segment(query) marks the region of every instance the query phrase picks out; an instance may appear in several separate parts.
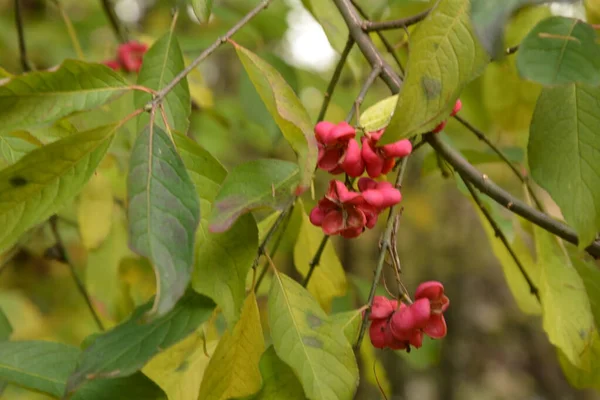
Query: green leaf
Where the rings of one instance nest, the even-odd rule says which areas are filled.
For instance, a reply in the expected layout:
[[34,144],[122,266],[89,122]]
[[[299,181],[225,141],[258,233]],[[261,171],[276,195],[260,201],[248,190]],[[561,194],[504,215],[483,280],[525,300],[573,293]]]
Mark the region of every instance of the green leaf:
[[543,315],[543,326],[552,344],[561,350],[573,365],[580,368],[585,368],[584,361],[586,356],[585,351],[589,345],[590,334],[594,329],[594,321],[589,302],[581,279],[572,264],[561,241],[541,228],[534,226],[535,243],[539,273],[539,286]]
[[[185,67],[183,55],[176,37],[172,31],[165,34],[150,47],[144,56],[142,65],[138,77],[137,84],[159,91],[174,79]],[[191,99],[187,81],[185,77],[166,95],[162,102],[170,128],[183,133],[187,132],[191,110]],[[134,105],[139,109],[152,100],[152,96],[148,92],[136,91],[134,95]],[[149,122],[149,114],[141,114],[138,120],[138,131],[142,130]],[[161,129],[166,130],[163,119],[159,110],[157,110],[155,122]]]
[[68,379],[67,392],[72,392],[88,380],[109,379],[131,375],[139,370],[155,355],[182,340],[194,331],[209,318],[214,308],[214,304],[209,298],[188,291],[188,294],[179,301],[174,309],[150,323],[145,323],[145,314],[152,306],[151,302],[137,309],[129,320],[104,333],[98,335],[92,343],[79,357],[77,367]]
[[13,331],[12,327],[7,317],[1,308],[0,309],[0,341],[8,340]]
[[[474,29],[480,41],[489,54],[495,59],[501,58],[504,53],[504,42],[503,38],[504,28],[511,15],[521,8],[531,5],[539,5],[550,1],[547,0],[510,0],[500,1],[478,0],[471,0],[471,16]],[[570,3],[575,2],[572,0],[564,0],[556,2]]]
[[262,376],[263,384],[261,391],[251,399],[256,400],[278,400],[282,399],[291,400],[305,400],[306,398],[301,384],[291,368],[282,361],[277,355],[273,346],[270,346],[262,356],[259,367]]
[[[40,341],[23,341],[9,342],[0,342],[0,378],[6,382],[48,394],[55,397],[62,397],[70,373],[76,366],[77,358],[81,352],[78,348],[60,343]],[[165,399],[162,391],[152,382],[140,373],[128,377],[87,383],[70,398],[76,400],[114,400],[139,399]]]
[[600,84],[600,45],[596,42],[597,36],[592,26],[578,19],[555,16],[546,19],[537,24],[523,40],[517,53],[516,65],[522,77],[546,85],[558,85],[572,83],[583,83],[595,86]]
[[191,2],[192,9],[195,15],[201,23],[205,23],[209,21],[209,20],[213,5],[213,0],[189,0],[190,4]]
[[533,179],[549,193],[560,208],[567,222],[575,228],[580,237],[579,246],[583,248],[593,241],[600,228],[600,162],[599,156],[600,150],[600,89],[577,84],[544,89],[539,97],[531,125],[528,149],[528,157]]
[[183,294],[191,278],[194,256],[195,233],[200,220],[199,201],[193,184],[180,157],[168,135],[159,126],[150,126],[137,137],[132,150],[128,178],[128,190],[129,204],[128,211],[130,244],[136,252],[148,258],[153,263],[157,277],[158,288],[154,306],[150,314],[156,316],[163,315],[173,308],[175,304]]
[[365,132],[373,132],[384,128],[389,124],[396,107],[398,99],[398,95],[393,95],[382,100],[371,106],[360,115],[359,124],[363,128]]
[[27,131],[18,131],[5,134],[0,134],[0,157],[4,159],[8,164],[12,164],[16,162],[26,154],[43,145],[41,142]]
[[0,120],[2,124],[0,131],[9,132],[24,128],[37,126],[51,122],[75,112],[87,110],[97,107],[107,102],[115,95],[128,90],[127,84],[120,75],[104,65],[72,60],[65,60],[56,71],[49,71],[35,72],[15,77],[0,87]]
[[582,280],[588,296],[589,301],[591,306],[591,310],[594,316],[596,327],[600,327],[600,269],[595,265],[589,262],[587,262],[574,258],[570,258],[573,264]]
[[154,357],[141,371],[159,385],[165,392],[170,400],[198,400],[200,386],[206,369],[211,358],[210,355],[214,353],[217,344],[216,340],[207,344],[202,326],[192,335]]
[[345,47],[349,32],[348,28],[342,16],[333,2],[317,0],[302,0],[307,6],[307,8],[322,27],[331,45],[337,52],[341,53]]
[[210,230],[214,232],[223,232],[231,227],[237,218],[246,213],[259,208],[282,209],[291,199],[292,193],[299,183],[299,171],[297,165],[286,161],[270,159],[260,159],[241,164],[235,167],[224,180],[221,188],[215,200],[215,206],[212,210],[210,221]]
[[254,218],[250,213],[238,219],[230,229],[225,232],[219,233],[208,232],[205,237],[197,241],[195,266],[192,279],[192,287],[198,292],[212,298],[222,310],[229,325],[233,326],[238,317],[246,295],[246,278],[256,256],[258,248],[258,230]]
[[279,358],[292,368],[302,384],[308,398],[315,400],[349,400],[353,398],[358,382],[358,369],[352,348],[339,326],[333,323],[310,294],[300,285],[287,276],[275,271],[268,299],[269,324],[274,347]]
[[37,224],[45,220],[78,194],[90,177],[105,154],[118,125],[109,125],[92,130],[73,135],[28,153],[16,163],[0,172],[0,226],[0,252],[14,244],[22,233]]
[[597,330],[593,330],[589,336],[588,345],[584,352],[582,364],[585,366],[580,368],[570,363],[564,353],[559,351],[559,360],[564,373],[570,384],[579,389],[592,388],[600,391],[600,336]]
[[[319,265],[315,269],[307,287],[308,291],[315,297],[323,309],[328,313],[331,309],[331,303],[334,297],[340,297],[346,294],[347,288],[347,283],[345,273],[331,241],[328,241],[322,254]],[[314,255],[319,247],[324,235],[320,228],[312,225],[304,210],[301,201],[296,207],[302,214],[302,221],[299,235],[294,250],[294,265],[304,278],[310,269],[309,265]]]
[[245,301],[240,318],[231,331],[225,332],[212,356],[204,376],[200,390],[199,398],[206,400],[226,400],[232,398],[237,398],[252,395],[261,389],[261,375],[258,365],[265,347],[259,311],[254,292],[251,291]]
[[334,314],[330,317],[331,321],[337,328],[343,332],[347,340],[351,345],[355,343],[359,333],[360,327],[362,322],[362,318],[363,310],[353,310]]
[[99,247],[109,234],[111,228],[114,202],[111,184],[108,178],[101,173],[96,172],[90,179],[82,191],[79,197],[79,205],[77,211],[77,219],[82,242],[86,249],[93,249]]
[[300,168],[300,187],[296,189],[299,194],[309,187],[313,176],[317,161],[318,151],[312,123],[306,110],[296,95],[277,70],[253,53],[242,47],[235,45],[236,51],[246,71],[269,112],[272,116],[281,130],[285,138],[298,155]]
[[448,117],[463,88],[481,73],[488,60],[486,53],[475,38],[470,25],[470,0],[441,0],[425,20],[421,22],[411,36],[410,55],[407,67],[407,74],[390,125],[382,138],[381,144],[386,144],[418,134],[430,131],[437,125]]

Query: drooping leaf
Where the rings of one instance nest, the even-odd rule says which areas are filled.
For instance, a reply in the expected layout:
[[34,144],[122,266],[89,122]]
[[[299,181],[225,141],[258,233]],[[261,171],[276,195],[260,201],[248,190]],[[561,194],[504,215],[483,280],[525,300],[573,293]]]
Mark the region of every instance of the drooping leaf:
[[149,259],[153,263],[157,276],[158,288],[154,306],[150,314],[156,316],[163,315],[171,309],[183,294],[190,280],[194,259],[195,234],[200,218],[199,201],[195,188],[177,151],[174,144],[166,133],[159,127],[154,125],[147,128],[139,135],[133,146],[128,177],[128,188],[129,206],[128,210],[130,243],[134,250]]
[[349,400],[353,398],[358,382],[358,370],[355,357],[351,346],[338,326],[331,321],[311,295],[302,286],[283,274],[275,272],[270,291],[268,301],[269,324],[274,347],[279,358],[292,368],[302,384],[307,398],[315,400]]
[[4,159],[8,164],[12,164],[16,162],[26,154],[39,147],[43,144],[36,138],[26,131],[18,131],[4,134],[0,134],[0,157]]
[[571,259],[571,260],[583,282],[591,306],[591,310],[594,316],[595,323],[597,328],[600,327],[600,268],[588,262],[574,258]]
[[7,317],[1,308],[0,309],[0,341],[8,340],[13,330],[11,325]]
[[78,358],[77,367],[68,379],[67,392],[71,392],[87,381],[110,379],[132,375],[139,370],[155,355],[182,340],[197,329],[199,325],[206,321],[210,317],[215,304],[209,299],[190,291],[177,304],[169,313],[157,318],[150,323],[144,323],[146,314],[153,304],[150,302],[137,309],[129,320],[104,333],[97,335],[90,346],[86,348]]
[[189,0],[193,11],[196,16],[201,23],[205,23],[209,20],[211,13],[213,5],[213,0]]
[[236,51],[246,71],[269,112],[278,125],[287,141],[298,155],[300,170],[300,185],[296,192],[300,193],[309,187],[316,166],[318,151],[312,123],[306,110],[296,95],[277,70],[251,52],[244,48],[236,45]]
[[567,222],[574,227],[580,237],[579,246],[584,247],[593,241],[600,228],[600,186],[600,89],[578,84],[571,84],[565,86],[545,88],[539,98],[531,125],[528,149],[528,157],[533,179],[549,193],[560,208]]
[[389,126],[380,143],[386,144],[417,134],[428,132],[448,117],[464,86],[480,74],[488,61],[488,56],[475,37],[470,24],[470,0],[440,0],[425,20],[421,22],[411,36],[410,45],[410,53],[405,81]]
[[305,400],[306,398],[301,384],[291,368],[282,361],[277,355],[273,346],[270,346],[262,356],[259,367],[262,377],[263,385],[261,391],[252,398],[254,400],[278,400],[282,399],[291,400]]
[[583,283],[566,252],[560,240],[541,228],[534,226],[534,232],[539,273],[539,292],[542,304],[543,326],[551,343],[563,352],[571,364],[579,368],[587,368],[584,364],[586,356],[585,351],[588,347],[594,327],[594,321],[589,301]]
[[217,341],[207,342],[201,327],[194,334],[155,356],[142,370],[146,375],[160,386],[165,392],[170,400],[198,400],[200,387],[205,371],[217,345]]
[[522,77],[546,85],[557,85],[573,83],[582,83],[595,86],[600,84],[600,46],[597,42],[597,36],[592,26],[578,19],[554,16],[542,21],[528,34],[522,42],[517,53],[516,65]]
[[33,226],[45,220],[78,194],[88,180],[108,149],[118,125],[109,125],[92,130],[73,135],[28,153],[16,163],[0,172],[0,237],[0,252],[16,242],[20,235]]
[[127,315],[131,305],[124,306],[123,282],[120,278],[120,268],[121,262],[125,257],[134,255],[128,247],[127,222],[123,211],[117,206],[110,205],[115,208],[111,217],[110,231],[105,241],[97,248],[89,251],[87,257],[87,264],[85,274],[85,285],[96,306],[108,317],[116,321]]
[[396,108],[397,100],[398,102],[398,95],[393,95],[382,100],[371,106],[360,115],[359,124],[363,128],[365,132],[373,132],[382,129],[388,125]]
[[0,87],[0,119],[2,123],[0,131],[9,132],[29,127],[33,127],[48,123],[78,111],[88,110],[100,106],[108,101],[115,95],[128,90],[127,84],[120,75],[104,65],[73,60],[65,60],[56,71],[45,71],[35,72],[15,77]]
[[78,220],[80,233],[83,245],[88,249],[92,249],[96,248],[105,240],[109,233],[111,228],[113,207],[114,207],[112,189],[109,180],[101,173],[96,173],[90,179],[82,191],[80,196],[77,216]]
[[254,292],[250,292],[244,303],[240,318],[231,331],[227,331],[220,340],[215,352],[211,358],[201,385],[199,398],[209,400],[226,400],[232,398],[237,398],[252,395],[261,389],[261,375],[258,365],[265,347],[259,311]]
[[[504,52],[504,43],[503,38],[504,28],[511,15],[521,8],[531,5],[539,5],[549,1],[545,0],[509,0],[501,1],[471,0],[471,15],[473,26],[478,38],[484,47],[493,58],[497,59],[501,58]],[[565,3],[574,2],[573,0],[561,0]]]
[[243,214],[258,208],[264,208],[281,209],[291,199],[292,193],[299,183],[299,171],[297,165],[286,161],[270,159],[260,159],[241,164],[234,168],[225,179],[215,201],[215,205],[211,212],[210,223],[210,229],[214,232],[222,232],[230,228],[237,218]]
[[[334,297],[341,297],[346,293],[347,287],[347,283],[345,273],[333,246],[330,240],[326,245],[321,257],[319,265],[315,267],[312,277],[308,284],[307,289],[317,300],[323,309],[328,313],[331,309],[331,303]],[[303,210],[302,204],[298,203],[297,208],[302,211],[302,220],[300,232],[294,250],[294,263],[297,270],[305,277],[308,273],[310,268],[309,264],[319,247],[324,235],[321,229],[311,224],[309,218]]]
[[256,256],[258,248],[258,230],[252,214],[246,214],[239,218],[227,232],[217,233],[208,232],[205,236],[197,241],[196,259],[192,280],[192,287],[197,291],[212,298],[222,310],[229,325],[233,326],[238,317],[246,295],[246,278]]
[[595,328],[588,336],[588,344],[583,354],[582,359],[583,367],[578,367],[572,364],[563,352],[558,352],[560,364],[565,375],[570,384],[579,389],[590,388],[600,390],[600,336]]
[[[38,341],[18,341],[12,342],[0,342],[0,379],[13,384],[48,394],[55,397],[62,397],[70,372],[75,368],[77,359],[81,352],[78,348],[61,343]],[[164,399],[164,395],[158,387],[140,372],[131,376],[102,381],[91,382],[83,386],[71,398],[75,400],[123,400],[136,398],[152,400],[157,399]]]

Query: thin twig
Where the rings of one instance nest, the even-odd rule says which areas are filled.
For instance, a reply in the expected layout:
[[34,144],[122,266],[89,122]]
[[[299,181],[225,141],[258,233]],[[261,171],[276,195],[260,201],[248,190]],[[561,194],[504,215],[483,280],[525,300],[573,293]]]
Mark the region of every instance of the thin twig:
[[[368,306],[365,312],[361,325],[358,338],[354,346],[354,350],[359,350],[366,331],[373,302],[378,284],[380,280],[381,274],[385,261],[385,257],[389,247],[391,246],[391,239],[393,235],[393,231],[396,225],[394,216],[395,214],[396,206],[392,206],[390,209],[387,220],[386,228],[381,241],[381,247],[377,264],[375,269],[374,278],[371,287],[367,304]],[[400,188],[405,174],[407,164],[410,157],[411,156],[403,157],[402,165],[396,179],[395,186],[396,188]]]
[[425,19],[430,12],[429,9],[413,16],[395,20],[377,22],[369,21],[365,21],[362,26],[363,30],[367,32],[376,31],[399,29],[403,29],[415,24]]
[[14,0],[15,16],[15,22],[17,30],[19,52],[21,65],[23,72],[28,72],[32,70],[30,62],[28,58],[25,39],[24,34],[24,27],[21,10],[21,0]]
[[350,122],[355,114],[357,114],[356,117],[357,121],[359,118],[358,111],[364,100],[368,91],[374,83],[376,79],[380,76],[382,70],[382,66],[375,66],[372,70],[368,76],[360,91],[351,108],[346,118],[346,122]]
[[80,60],[84,60],[84,55],[74,27],[60,0],[53,0],[54,3],[58,9],[65,24],[66,28],[74,49],[77,55]]
[[535,193],[528,177],[522,174],[514,164],[508,159],[506,155],[489,140],[486,135],[475,127],[469,122],[458,115],[453,116],[457,120],[470,131],[480,140],[484,142],[492,151],[494,151],[511,170],[526,187],[538,209],[543,211],[544,207],[541,201]]
[[126,43],[128,40],[127,33],[125,29],[120,22],[112,4],[111,0],[101,0],[102,7],[110,23],[114,33],[117,39],[120,43]]
[[225,43],[239,30],[253,18],[262,11],[267,8],[272,0],[264,0],[248,13],[229,30],[226,34],[219,38],[210,46],[205,50],[174,78],[162,89],[158,92],[156,96],[147,106],[147,108],[154,108],[157,104],[161,102],[166,95],[182,80],[204,60],[222,45]]
[[540,304],[541,302],[538,289],[535,285],[518,257],[501,229],[496,222],[491,214],[484,205],[471,183],[467,181],[464,177],[459,174],[459,175],[466,186],[470,194],[474,201],[489,223],[493,230],[495,235],[503,244],[513,259],[524,278],[529,286],[531,294],[535,296]]
[[343,68],[345,65],[349,54],[354,44],[354,41],[350,35],[341,54],[333,74],[326,90],[319,114],[317,118],[317,122],[321,122],[324,118],[334,91],[336,87],[342,72]]
[[317,266],[319,265],[321,257],[323,253],[327,243],[330,237],[329,235],[324,235],[316,252],[311,261],[309,265],[309,270],[302,284],[306,288]]
[[49,219],[51,229],[56,242],[56,249],[58,252],[58,256],[59,260],[67,265],[79,291],[84,299],[91,314],[100,330],[104,332],[104,327],[94,308],[90,297],[83,283],[78,276],[73,263],[67,251],[64,243],[58,230],[56,214]]
[[257,267],[261,257],[266,254],[266,248],[268,244],[277,230],[280,225],[287,215],[292,213],[291,212],[295,200],[295,196],[291,201],[278,216],[274,223],[267,232],[263,240],[260,244],[258,248],[257,254],[253,262],[252,267],[254,270]]
[[[439,135],[435,134],[426,134],[425,139],[458,173],[481,191],[499,204],[516,214],[537,225],[551,233],[562,238],[571,243],[576,245],[580,242],[577,234],[571,227],[528,205],[524,202],[516,198],[489,179],[487,175],[483,174],[467,161],[455,150],[440,139]],[[585,249],[589,254],[596,258],[600,257],[600,241],[596,240]]]

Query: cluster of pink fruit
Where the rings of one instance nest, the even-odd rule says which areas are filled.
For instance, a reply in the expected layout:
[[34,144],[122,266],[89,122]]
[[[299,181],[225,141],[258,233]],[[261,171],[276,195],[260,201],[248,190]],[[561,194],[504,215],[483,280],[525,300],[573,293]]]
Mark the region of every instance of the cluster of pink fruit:
[[[358,180],[358,191],[350,190],[343,182],[336,180],[330,181],[327,193],[310,213],[310,219],[313,224],[322,228],[323,232],[328,235],[340,235],[346,238],[356,238],[367,228],[373,228],[380,213],[387,208],[399,203],[402,198],[400,191],[387,181],[376,181],[371,178],[377,178],[390,172],[399,158],[405,157],[412,152],[412,143],[406,139],[380,146],[378,142],[384,133],[383,129],[373,132],[368,132],[361,138],[362,148],[357,142],[355,129],[345,121],[335,124],[324,120],[316,125],[315,132],[319,151],[317,167],[335,175],[343,173],[350,177],[359,177],[366,171],[369,178],[363,177]],[[455,115],[462,106],[458,99],[451,114]],[[445,127],[445,120],[432,131],[439,132]]]
[[447,327],[443,314],[449,306],[449,299],[444,293],[444,286],[438,281],[429,281],[419,285],[415,294],[415,301],[409,305],[381,296],[375,296],[369,319],[372,321],[369,331],[371,343],[377,348],[390,348],[396,350],[405,350],[410,351],[410,346],[421,348],[424,333],[434,339],[443,338],[447,332]]
[[145,44],[133,41],[132,41],[119,45],[117,51],[117,58],[105,61],[102,63],[114,70],[124,69],[127,72],[134,72],[138,73],[141,67],[144,55],[148,48]]

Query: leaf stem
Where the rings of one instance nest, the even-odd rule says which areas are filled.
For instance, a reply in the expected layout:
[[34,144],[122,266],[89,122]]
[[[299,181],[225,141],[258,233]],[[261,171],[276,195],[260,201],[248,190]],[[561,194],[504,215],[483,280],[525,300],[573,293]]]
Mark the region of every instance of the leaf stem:
[[541,303],[538,289],[535,285],[518,257],[501,229],[496,222],[491,214],[486,208],[471,183],[466,180],[463,176],[459,174],[462,180],[465,184],[472,198],[489,223],[493,230],[495,235],[503,244],[513,259],[528,285],[530,289],[530,293],[535,296],[537,300]]
[[426,18],[429,14],[431,10],[429,9],[424,11],[413,16],[408,17],[394,20],[377,22],[369,21],[364,21],[362,25],[363,30],[366,32],[389,30],[398,29],[404,29],[412,25],[416,24]]
[[32,70],[30,62],[28,58],[25,39],[24,34],[24,26],[22,17],[21,6],[21,0],[14,0],[15,16],[15,22],[17,30],[18,43],[19,51],[21,66],[23,72],[28,72]]
[[67,251],[58,229],[57,223],[58,219],[56,215],[53,215],[49,220],[51,230],[56,242],[56,248],[60,261],[67,265],[76,285],[78,290],[84,299],[96,324],[101,331],[104,331],[105,329],[93,306],[91,299],[82,281],[78,276],[73,263]]
[[354,102],[353,106],[349,112],[346,118],[346,122],[350,122],[355,114],[358,122],[359,116],[359,110],[365,98],[368,91],[374,83],[377,78],[381,75],[382,70],[382,66],[378,65],[372,69],[361,89],[357,97]]
[[[362,320],[358,338],[354,346],[355,351],[359,350],[366,331],[377,286],[378,285],[385,260],[386,253],[391,246],[391,239],[394,235],[394,229],[398,226],[395,222],[395,212],[397,205],[391,207],[387,219],[386,228],[381,241],[381,247],[377,264],[376,265],[374,276],[369,295],[367,305],[368,307]],[[400,189],[405,173],[408,161],[411,156],[403,157],[401,168],[396,178],[395,187]]]
[[125,29],[120,22],[112,4],[111,0],[101,0],[102,7],[109,21],[113,31],[117,39],[121,43],[126,43],[128,40],[127,33]]
[[[462,177],[499,204],[529,221],[575,245],[579,244],[579,239],[576,232],[569,226],[528,205],[522,201],[516,198],[489,179],[487,175],[483,174],[467,161],[455,150],[440,139],[439,135],[433,134],[428,134],[424,136],[428,142]],[[597,258],[600,257],[600,241],[596,240],[586,248],[587,253]]]
[[220,37],[211,45],[206,49],[172,80],[162,89],[159,91],[155,97],[147,106],[153,108],[162,101],[169,92],[204,60],[225,43],[239,30],[258,14],[265,9],[266,9],[272,0],[263,0],[239,21],[224,35]]
[[480,140],[484,142],[490,149],[496,153],[526,187],[536,205],[539,210],[544,211],[544,207],[541,201],[535,193],[528,177],[522,174],[513,163],[509,160],[505,154],[488,139],[485,134],[472,125],[472,124],[458,115],[453,116],[457,120],[470,131]]
[[346,64],[347,58],[354,44],[354,41],[350,35],[346,44],[341,54],[325,93],[324,92],[324,97],[319,114],[317,118],[317,123],[323,120],[325,116],[327,110],[333,93],[341,75],[343,68]]

